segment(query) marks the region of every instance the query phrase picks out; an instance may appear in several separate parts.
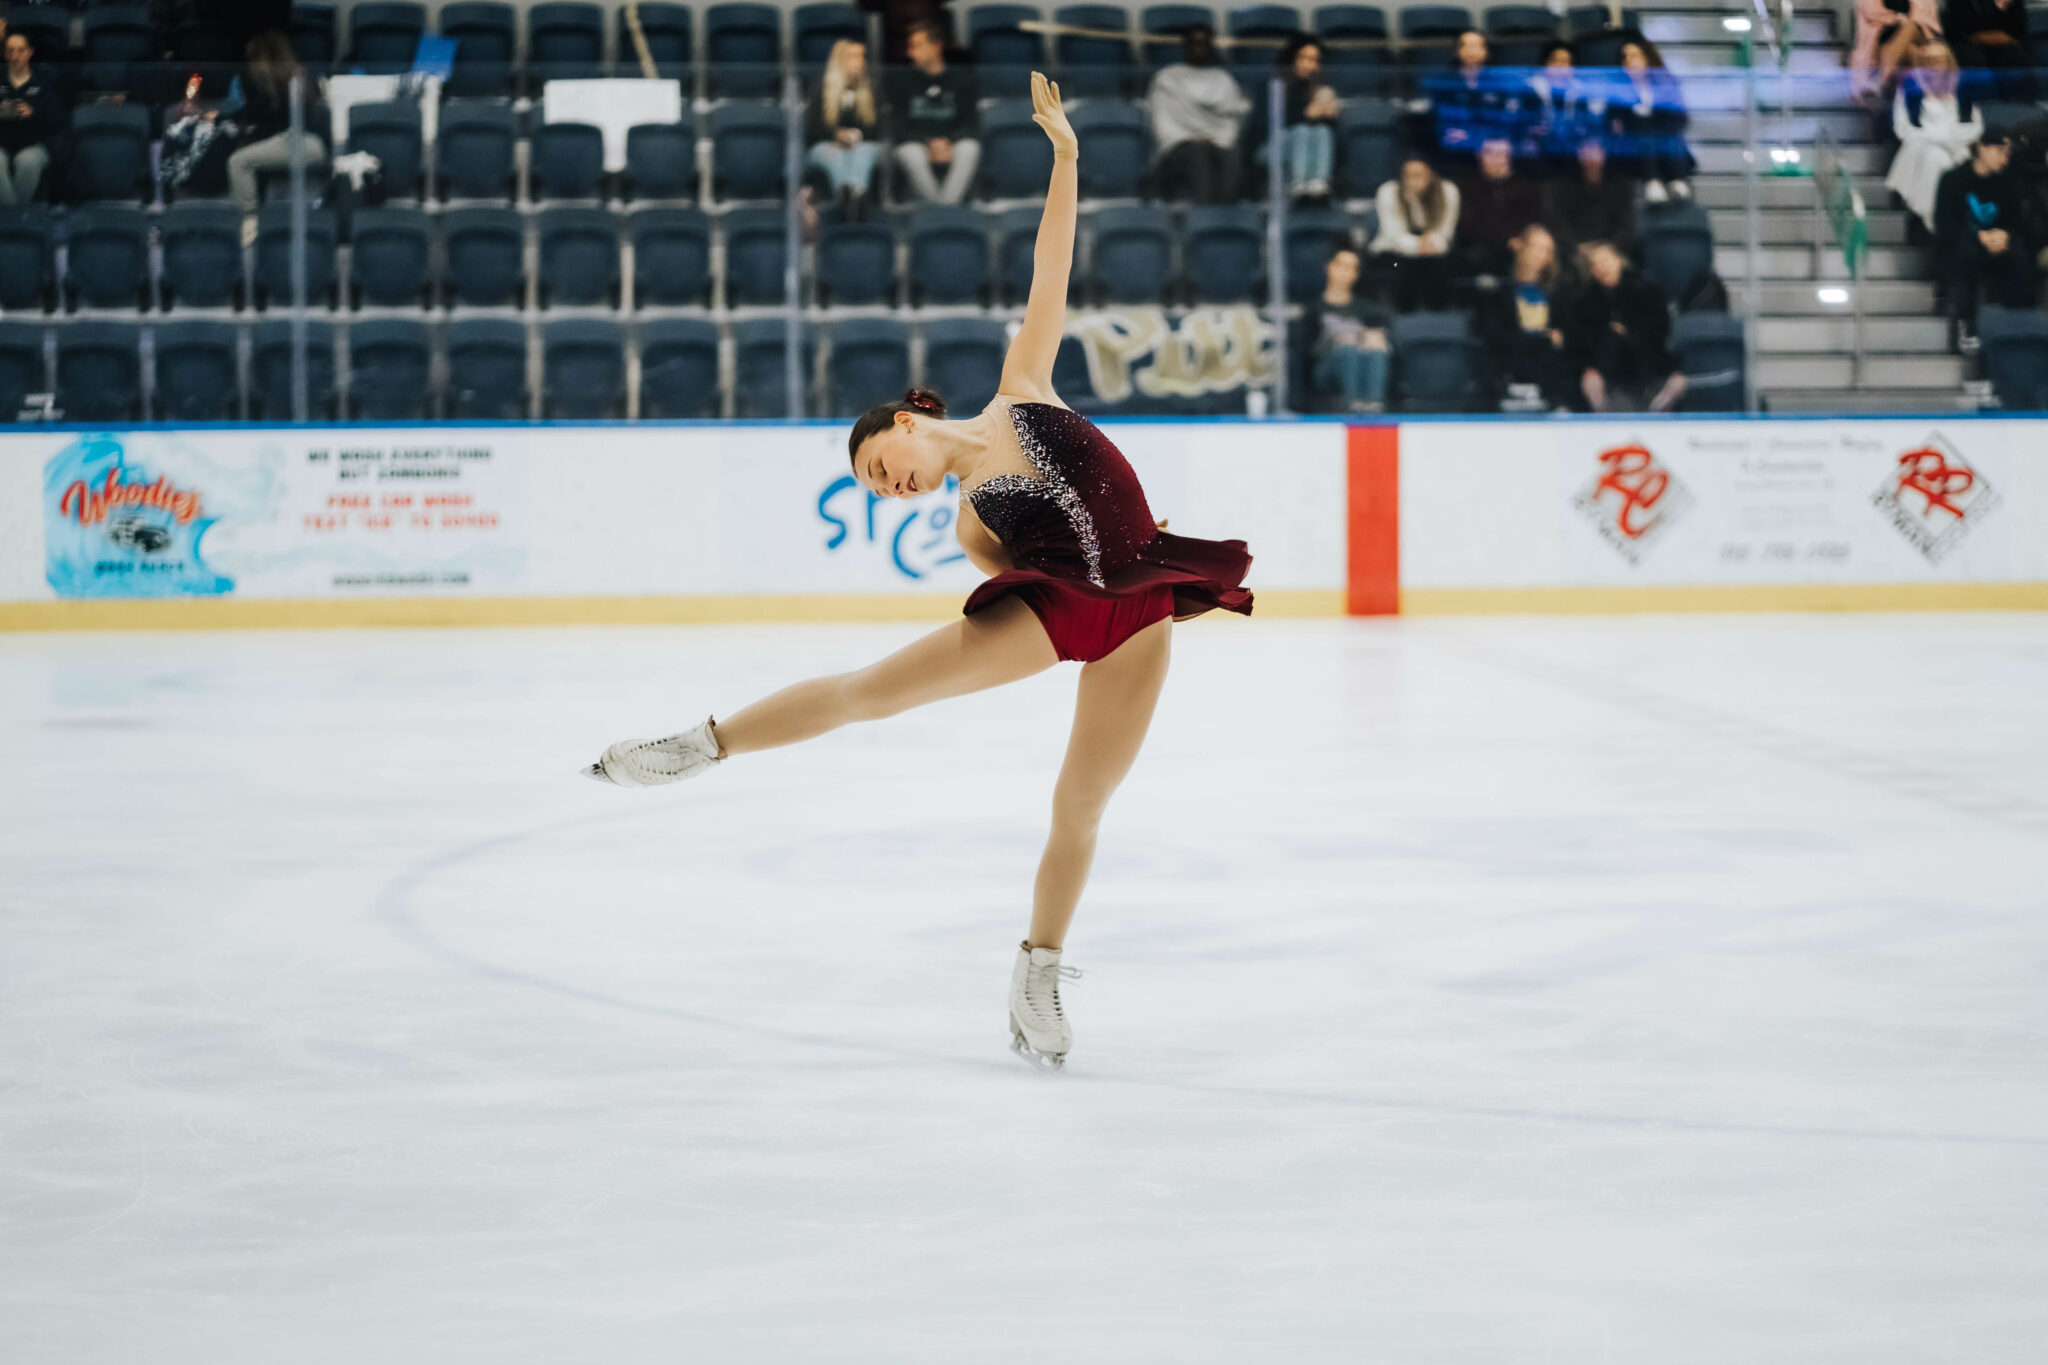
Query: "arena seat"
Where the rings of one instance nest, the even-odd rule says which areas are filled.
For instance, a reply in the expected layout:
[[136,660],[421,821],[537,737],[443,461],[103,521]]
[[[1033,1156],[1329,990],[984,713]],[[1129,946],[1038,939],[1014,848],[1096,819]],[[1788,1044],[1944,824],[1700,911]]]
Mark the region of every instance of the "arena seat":
[[1182,239],[1184,274],[1192,301],[1207,304],[1237,303],[1257,300],[1265,281],[1263,216],[1258,209],[1248,205],[1190,206]]
[[[292,205],[286,201],[263,204],[258,211],[258,230],[253,263],[257,306],[290,306],[292,291]],[[306,297],[309,305],[332,301],[336,263],[336,222],[332,209],[308,208],[306,214]]]
[[389,421],[418,421],[432,418],[431,363],[431,334],[425,321],[400,318],[375,318],[355,322],[348,330],[349,366],[349,404],[351,416],[364,420]]
[[2037,309],[2019,310],[1987,305],[1979,310],[1978,327],[1984,371],[2001,406],[2008,411],[2048,412],[2048,319]]
[[592,3],[563,3],[552,1],[533,5],[527,12],[527,67],[530,83],[536,94],[549,79],[595,79],[603,76],[604,6]]
[[232,421],[237,417],[239,397],[238,328],[229,321],[213,319],[181,319],[160,324],[154,331],[154,416],[159,421],[196,422]]
[[368,152],[377,158],[386,194],[396,197],[418,197],[423,163],[422,127],[419,106],[405,101],[359,103],[349,107],[347,114],[347,152]]
[[[1004,211],[997,220],[997,238],[996,257],[1002,294],[1005,302],[1016,305],[1026,302],[1035,269],[1035,242],[1042,214],[1038,208],[1020,208]],[[1076,270],[1073,279],[1080,279]]]
[[152,197],[150,162],[151,125],[148,111],[138,105],[88,105],[77,108],[71,115],[69,157],[65,168],[68,185],[73,197],[86,201],[143,201]]
[[695,197],[698,176],[695,132],[687,123],[635,125],[628,130],[622,190],[631,199],[677,199]]
[[525,219],[516,209],[500,206],[460,206],[447,209],[442,216],[445,267],[442,281],[443,299],[448,305],[492,306],[523,303],[525,279]]
[[45,327],[41,324],[0,319],[0,424],[16,423],[29,394],[46,391],[44,345]]
[[451,420],[514,420],[528,416],[527,339],[525,323],[513,317],[465,317],[449,322],[445,337],[447,372],[446,415]]
[[530,144],[530,175],[533,198],[551,200],[585,200],[601,197],[605,180],[603,134],[595,125],[572,122],[548,122],[535,127]]
[[1349,216],[1340,209],[1309,209],[1295,208],[1286,213],[1283,231],[1286,287],[1289,300],[1295,303],[1306,303],[1322,292],[1325,285],[1325,268],[1336,242],[1342,239],[1357,248],[1360,244]]
[[76,209],[68,217],[65,292],[70,307],[124,308],[146,307],[149,274],[148,217],[138,206],[95,203]]
[[0,208],[0,310],[17,311],[39,308],[46,310],[54,303],[54,258],[49,211],[41,205]]
[[735,103],[715,107],[710,113],[710,137],[712,145],[712,190],[717,199],[757,199],[782,197],[785,189],[785,120],[781,109],[768,105]]
[[[1292,5],[1253,4],[1229,9],[1227,17],[1227,35],[1234,39],[1255,39],[1284,40],[1293,34],[1305,30],[1301,11]],[[1224,49],[1224,62],[1254,99],[1256,109],[1263,109],[1257,94],[1275,69],[1281,47],[1274,45],[1232,46]],[[1330,55],[1325,51],[1325,67],[1331,64]]]
[[1151,208],[1119,208],[1103,210],[1092,215],[1087,276],[1094,299],[1101,304],[1163,304],[1171,272],[1172,231],[1170,217],[1162,210]]
[[286,32],[295,57],[314,76],[325,76],[331,73],[337,54],[337,6],[331,3],[318,3],[301,0],[291,5]]
[[1680,404],[1680,410],[1692,412],[1739,412],[1747,409],[1746,354],[1743,320],[1724,313],[1695,312],[1678,315],[1671,329],[1669,346],[1688,382]]
[[[284,421],[292,419],[292,367],[293,323],[288,319],[261,320],[252,330],[249,380],[251,417],[257,420]],[[323,319],[309,319],[305,326],[308,415],[311,420],[329,419],[335,414],[335,342],[333,325]]]
[[513,93],[513,65],[516,43],[516,12],[511,4],[492,0],[457,0],[439,7],[439,35],[457,42],[452,68],[443,86],[447,96],[508,96]]
[[724,3],[711,5],[704,12],[705,54],[708,88],[715,99],[773,99],[779,92],[781,49],[781,11],[773,5],[758,3]]
[[634,306],[708,304],[711,286],[711,228],[705,213],[691,206],[655,206],[636,210],[626,219],[626,234],[633,247]]
[[74,11],[59,5],[44,3],[8,7],[6,13],[10,32],[20,32],[27,38],[33,50],[33,63],[39,66],[53,66],[70,63],[72,56],[70,33]]
[[1421,312],[1397,316],[1389,332],[1392,351],[1392,387],[1401,409],[1410,412],[1462,413],[1470,406],[1476,389],[1477,369],[1469,318],[1464,312]]
[[350,284],[351,304],[359,307],[365,302],[380,306],[429,305],[430,229],[428,216],[419,208],[386,206],[356,210],[353,216]]
[[[1133,53],[1129,38],[1106,38],[1063,34],[1054,41],[1063,97],[1079,99],[1122,95],[1134,71]],[[1129,10],[1117,5],[1083,4],[1063,6],[1053,12],[1056,23],[1075,27],[1129,33],[1131,16]]]
[[[1082,198],[1137,198],[1142,192],[1151,166],[1150,131],[1145,114],[1133,104],[1098,99],[1072,109],[1068,115],[1082,151],[1077,170]],[[1043,195],[1046,181],[1041,179],[1034,193]]]
[[1695,203],[1671,202],[1658,205],[1644,205],[1639,217],[1643,273],[1662,290],[1668,302],[1683,299],[1689,285],[1714,266],[1714,242],[1708,211]]
[[819,303],[826,306],[887,303],[893,300],[896,284],[894,233],[887,221],[872,221],[828,223],[821,229],[817,243],[815,284]]
[[644,419],[716,418],[722,402],[719,379],[719,327],[708,318],[660,318],[643,320],[638,326],[639,386],[638,413]]
[[1034,6],[1015,4],[984,4],[967,11],[967,48],[985,94],[1012,89],[1024,89],[1030,71],[1047,69],[1046,48],[1043,35],[1023,31],[1018,24],[1043,19],[1042,11]]
[[[143,5],[99,5],[84,13],[81,55],[85,88],[93,91],[126,93],[135,83],[139,67],[162,55],[151,9]],[[80,106],[78,113],[101,109],[132,109],[138,113],[145,112],[138,106]]]
[[1370,199],[1380,185],[1397,175],[1404,152],[1400,131],[1401,107],[1388,101],[1358,99],[1347,102],[1340,111],[1337,128],[1337,161],[1336,188],[1338,196],[1345,199]]
[[617,221],[609,210],[601,207],[549,207],[536,215],[539,267],[537,278],[539,306],[605,304],[617,307],[620,276],[620,249]]
[[241,241],[242,212],[235,204],[217,201],[193,200],[171,204],[158,220],[161,252],[160,302],[165,311],[175,307],[220,307],[235,301],[243,287],[244,257]]
[[[694,61],[693,14],[688,6],[671,3],[643,3],[638,6],[638,17],[642,33],[659,78],[682,81],[686,104],[694,90]],[[614,74],[628,78],[639,78],[642,73],[625,6],[618,6],[616,28]]]
[[141,327],[135,322],[79,321],[57,328],[57,368],[56,403],[67,421],[94,422],[132,422],[141,418]]
[[1148,75],[1179,60],[1182,38],[1186,31],[1197,26],[1207,26],[1214,32],[1219,31],[1214,11],[1209,6],[1184,4],[1156,4],[1144,6],[1139,12],[1140,60]]
[[855,318],[834,323],[826,364],[827,415],[853,417],[872,405],[897,399],[910,387],[910,330],[907,324],[892,318]]
[[614,320],[597,318],[557,318],[543,324],[543,417],[581,419],[623,417],[626,388],[626,365],[623,327]]
[[1346,98],[1392,95],[1393,91],[1393,54],[1388,42],[1390,32],[1385,10],[1378,6],[1339,4],[1323,6],[1314,11],[1312,22],[1313,32],[1333,43],[1377,44],[1373,46],[1331,46],[1324,49],[1324,74],[1335,91]]
[[419,3],[357,3],[350,8],[350,45],[349,64],[371,74],[398,74],[411,69],[420,40],[426,32],[426,6]]
[[982,158],[979,170],[980,193],[983,198],[1002,199],[1044,197],[1054,160],[1051,143],[1033,121],[1029,101],[1003,100],[989,105],[982,110],[981,127]]
[[1538,64],[1543,45],[1559,35],[1559,17],[1543,5],[1505,4],[1488,7],[1483,14],[1483,30],[1489,45],[1489,59],[1495,66],[1532,67]]
[[838,0],[828,0],[822,3],[798,4],[792,12],[792,41],[795,60],[800,78],[807,84],[818,79],[827,63],[833,44],[847,39],[867,46],[867,23],[864,14],[855,5]]
[[987,220],[974,208],[957,205],[928,205],[916,209],[909,220],[908,283],[912,304],[973,304],[987,301],[990,269],[990,251]]
[[498,100],[450,100],[441,108],[436,143],[436,174],[443,197],[479,198],[508,201],[513,197],[515,174],[516,119],[510,105]]
[[999,319],[981,317],[935,318],[922,326],[924,344],[923,385],[941,395],[954,415],[963,416],[978,412],[992,400],[998,390],[1003,362],[1009,345],[1007,325]]
[[782,209],[742,209],[728,212],[723,218],[726,301],[728,305],[754,305],[775,304],[785,302],[788,225]]
[[[732,326],[734,357],[733,416],[740,418],[776,418],[789,416],[786,383],[786,321],[781,318],[757,318],[735,321]],[[815,369],[816,328],[804,323],[799,334],[801,375],[807,402]]]

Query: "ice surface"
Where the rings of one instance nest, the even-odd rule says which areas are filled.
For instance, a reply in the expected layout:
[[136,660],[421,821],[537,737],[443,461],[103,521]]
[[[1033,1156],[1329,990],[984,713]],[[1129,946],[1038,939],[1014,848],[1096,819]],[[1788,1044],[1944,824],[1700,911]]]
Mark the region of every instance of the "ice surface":
[[2048,617],[1918,615],[1413,622],[1200,621],[1181,630],[1161,716],[1106,826],[1095,881],[1069,942],[1078,1047],[1064,1076],[1036,1075],[1007,1053],[1003,998],[1069,711],[1073,668],[646,793],[605,789],[576,775],[610,739],[676,729],[800,676],[866,663],[918,626],[2,637],[0,658],[0,1361],[28,1365],[438,1361],[2034,1362],[2048,1334]]

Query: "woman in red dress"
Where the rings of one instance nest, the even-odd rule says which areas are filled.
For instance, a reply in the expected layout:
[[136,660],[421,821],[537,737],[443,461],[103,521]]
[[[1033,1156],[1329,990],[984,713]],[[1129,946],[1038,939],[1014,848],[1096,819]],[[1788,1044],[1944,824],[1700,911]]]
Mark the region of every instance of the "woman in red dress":
[[1013,1047],[1022,1055],[1058,1067],[1073,1041],[1058,995],[1063,942],[1092,864],[1100,818],[1141,747],[1167,672],[1171,623],[1217,607],[1249,615],[1253,595],[1241,585],[1251,559],[1243,541],[1208,541],[1169,534],[1154,521],[1132,467],[1099,429],[1061,403],[1049,380],[1060,340],[1075,238],[1078,148],[1055,85],[1033,73],[1034,118],[1055,145],[1054,167],[1037,242],[1026,316],[1008,352],[996,398],[974,417],[947,421],[941,400],[921,390],[871,409],[856,422],[848,444],[854,473],[878,496],[910,497],[941,488],[953,476],[962,490],[957,536],[967,557],[990,577],[967,598],[962,618],[863,670],[797,683],[729,716],[675,736],[614,744],[588,774],[624,786],[655,785],[693,776],[728,758],[812,738],[853,722],[881,719],[924,704],[1017,681],[1065,660],[1082,662],[1074,726],[1054,795],[1051,833],[1037,873],[1029,937],[1019,946],[1009,999]]

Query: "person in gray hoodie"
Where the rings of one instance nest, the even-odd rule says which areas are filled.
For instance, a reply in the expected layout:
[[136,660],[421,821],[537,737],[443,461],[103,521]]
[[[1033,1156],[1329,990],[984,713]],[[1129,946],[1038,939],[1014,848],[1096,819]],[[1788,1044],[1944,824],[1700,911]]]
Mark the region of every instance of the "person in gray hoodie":
[[1156,146],[1159,150],[1159,174],[1164,197],[1204,204],[1234,203],[1239,197],[1240,161],[1237,143],[1240,123],[1251,106],[1231,73],[1216,63],[1213,29],[1199,24],[1184,31],[1181,62],[1161,69],[1153,78],[1146,98]]

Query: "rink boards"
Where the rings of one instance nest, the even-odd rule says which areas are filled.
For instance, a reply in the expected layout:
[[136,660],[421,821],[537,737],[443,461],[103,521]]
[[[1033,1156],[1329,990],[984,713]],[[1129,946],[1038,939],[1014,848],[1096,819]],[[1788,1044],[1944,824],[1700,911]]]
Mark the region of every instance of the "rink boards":
[[[874,499],[850,479],[843,423],[45,429],[0,435],[0,628],[43,628],[945,618],[980,578],[954,542],[955,491],[901,501]],[[1132,421],[1108,427],[1143,479],[1154,513],[1183,534],[1248,540],[1261,614],[2048,606],[2048,427],[2037,421],[1953,418],[1872,420],[1574,421],[1427,420],[1348,427],[1338,422]]]

